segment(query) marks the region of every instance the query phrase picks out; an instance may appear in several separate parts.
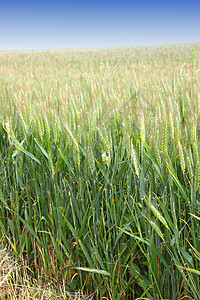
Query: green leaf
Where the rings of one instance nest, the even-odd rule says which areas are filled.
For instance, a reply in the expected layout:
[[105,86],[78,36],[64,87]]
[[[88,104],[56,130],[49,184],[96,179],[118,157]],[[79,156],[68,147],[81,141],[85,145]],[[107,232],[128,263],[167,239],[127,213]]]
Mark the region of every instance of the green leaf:
[[71,166],[69,162],[66,157],[58,147],[57,147],[60,154],[62,158],[70,170],[75,177],[75,174],[72,167]]
[[32,154],[23,148],[21,144],[17,141],[15,137],[13,136],[6,130],[7,134],[10,136],[14,143],[15,147],[29,157],[35,161],[40,165],[41,165],[40,161]]
[[156,158],[153,153],[152,151],[145,141],[143,141],[143,144],[152,162],[154,167],[161,178],[162,180],[162,177],[159,166],[158,166]]
[[124,173],[128,162],[123,162],[120,169],[119,170],[115,183],[115,185],[119,185],[118,184],[122,177]]
[[80,246],[88,262],[91,267],[94,267],[93,263],[89,254],[86,248],[80,239],[78,233],[73,227],[71,224],[63,214],[62,214],[68,227],[76,239]]
[[104,270],[95,269],[84,267],[76,267],[76,269],[88,272],[96,273],[106,276],[110,276],[112,275],[108,272]]
[[180,251],[187,261],[193,266],[193,258],[186,252],[184,248],[180,247],[179,246]]
[[15,212],[21,221],[30,232],[32,235],[33,236],[34,236],[42,248],[43,246],[43,245],[39,238],[32,227],[16,212]]
[[200,220],[200,217],[197,216],[191,213],[189,213],[189,214],[198,220]]
[[124,230],[122,230],[124,229],[117,227],[125,233],[133,237],[137,240],[140,241],[145,244],[151,247],[154,247],[157,255],[158,255],[161,260],[167,269],[170,275],[173,277],[172,271],[170,270],[169,265],[166,261],[164,257],[160,251],[155,245],[146,240],[142,238],[137,236],[131,232]]
[[166,162],[168,169],[170,173],[173,178],[174,181],[176,185],[180,191],[182,195],[185,199],[188,203],[189,202],[188,199],[188,198],[183,188],[183,187],[180,182],[175,172],[172,168],[168,163],[169,162]]
[[109,181],[110,181],[108,175],[105,171],[102,166],[96,158],[95,160],[98,166],[106,181],[107,184]]
[[195,269],[189,268],[187,268],[188,271],[192,273],[194,273],[200,276],[200,271]]
[[49,156],[45,149],[42,147],[36,139],[35,137],[34,140],[40,150],[44,156],[48,159],[49,159]]
[[10,208],[8,206],[7,202],[5,201],[1,188],[0,191],[0,199],[2,203],[6,206],[6,208],[10,210]]

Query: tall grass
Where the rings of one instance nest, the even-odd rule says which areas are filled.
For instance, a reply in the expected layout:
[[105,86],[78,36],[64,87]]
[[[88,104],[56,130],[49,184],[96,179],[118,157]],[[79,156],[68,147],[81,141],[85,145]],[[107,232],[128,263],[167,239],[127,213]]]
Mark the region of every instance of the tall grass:
[[0,54],[0,99],[1,107],[0,148],[1,161],[0,170],[0,233],[4,243],[10,245],[14,253],[23,258],[36,278],[45,278],[45,282],[54,281],[58,290],[64,281],[66,292],[81,289],[84,294],[97,299],[176,299],[199,299],[200,285],[199,197],[200,186],[199,133],[200,96],[199,91],[200,62],[199,44],[151,48],[131,48],[37,52],[9,52]]

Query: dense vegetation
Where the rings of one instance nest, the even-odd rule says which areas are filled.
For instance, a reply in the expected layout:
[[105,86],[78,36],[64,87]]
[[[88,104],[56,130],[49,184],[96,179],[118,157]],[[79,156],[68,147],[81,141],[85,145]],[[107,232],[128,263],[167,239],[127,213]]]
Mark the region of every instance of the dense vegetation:
[[80,290],[92,299],[169,299],[200,299],[200,200],[200,124],[200,44],[161,47],[65,50],[32,52],[0,52],[0,61],[0,237],[3,243],[11,246],[13,252],[24,260],[37,279],[43,278],[44,282],[55,281],[55,287],[64,284],[67,292]]

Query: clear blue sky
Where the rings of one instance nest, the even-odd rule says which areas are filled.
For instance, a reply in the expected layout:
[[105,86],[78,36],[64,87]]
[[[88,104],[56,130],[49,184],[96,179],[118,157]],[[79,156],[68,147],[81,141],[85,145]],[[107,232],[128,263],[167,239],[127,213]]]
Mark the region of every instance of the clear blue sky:
[[67,1],[60,0],[54,1],[47,1],[11,0],[3,1],[0,2],[0,50],[15,49],[36,49],[90,47],[109,46],[144,45],[195,42],[200,42],[200,1],[171,0],[149,1],[145,0],[137,1],[125,0],[79,1],[75,0]]

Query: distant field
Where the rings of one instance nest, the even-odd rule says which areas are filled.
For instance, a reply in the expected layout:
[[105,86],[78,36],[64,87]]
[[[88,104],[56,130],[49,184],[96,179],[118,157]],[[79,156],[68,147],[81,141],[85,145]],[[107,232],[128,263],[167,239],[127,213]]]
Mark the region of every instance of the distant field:
[[44,283],[53,282],[55,291],[64,287],[67,292],[81,291],[91,299],[153,299],[200,299],[200,146],[200,43],[163,46],[27,51],[0,51],[0,238],[4,245],[9,245],[14,253],[29,266],[33,277]]

